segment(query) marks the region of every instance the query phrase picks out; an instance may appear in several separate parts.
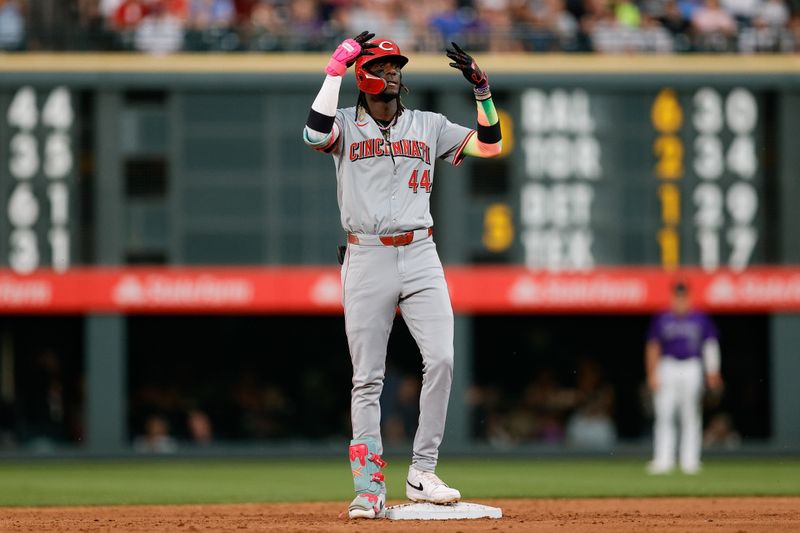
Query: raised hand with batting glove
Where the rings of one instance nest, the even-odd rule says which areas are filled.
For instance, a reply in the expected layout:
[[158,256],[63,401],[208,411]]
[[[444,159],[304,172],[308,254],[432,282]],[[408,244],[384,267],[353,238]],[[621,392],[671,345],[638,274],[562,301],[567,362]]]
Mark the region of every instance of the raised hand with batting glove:
[[374,55],[369,49],[377,46],[368,42],[376,34],[364,30],[361,34],[351,39],[346,39],[337,47],[325,69],[327,73],[333,76],[343,76],[347,69],[354,64],[358,57],[366,55]]
[[370,49],[376,46],[368,41],[374,37],[374,33],[364,31],[355,37],[347,39],[336,48],[325,68],[326,78],[321,89],[311,107],[304,132],[306,142],[320,146],[324,149],[330,148],[339,135],[333,120],[337,109],[338,96],[343,76],[349,67],[353,65],[359,57],[373,55]]
[[452,48],[446,48],[447,56],[454,61],[448,64],[452,67],[461,70],[464,77],[477,88],[482,88],[488,85],[488,76],[479,67],[473,58],[459,47],[455,42],[451,42]]
[[464,77],[472,84],[477,104],[478,122],[476,130],[478,134],[469,138],[464,149],[464,154],[479,157],[492,157],[500,154],[502,150],[501,131],[498,114],[493,103],[487,74],[477,65],[475,60],[456,43],[451,41],[452,48],[446,48],[446,55],[453,61],[448,65],[461,71]]

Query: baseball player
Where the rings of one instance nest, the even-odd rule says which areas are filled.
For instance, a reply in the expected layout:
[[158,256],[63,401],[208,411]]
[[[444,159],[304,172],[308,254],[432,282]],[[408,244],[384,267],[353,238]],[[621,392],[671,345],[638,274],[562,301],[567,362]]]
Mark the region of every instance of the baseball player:
[[707,386],[717,392],[722,386],[720,371],[720,351],[717,331],[710,317],[705,313],[691,309],[688,286],[679,281],[673,288],[672,309],[654,317],[650,325],[646,346],[646,368],[648,384],[654,395],[655,424],[654,429],[654,457],[647,467],[651,474],[667,474],[675,467],[676,437],[675,414],[680,420],[681,431],[680,448],[680,469],[687,474],[699,473],[702,438],[701,404],[703,389],[703,373]]
[[[436,158],[458,166],[465,156],[492,157],[501,153],[501,131],[486,75],[456,43],[447,52],[452,67],[459,69],[474,87],[478,113],[476,130],[454,124],[441,114],[404,108],[400,96],[404,89],[401,71],[408,61],[395,42],[365,32],[343,42],[334,52],[325,70],[327,75],[309,113],[303,136],[306,145],[333,156],[337,179],[338,202],[348,245],[342,257],[341,278],[346,331],[353,369],[351,407],[353,434],[349,454],[356,495],[349,507],[350,518],[373,518],[385,515],[385,499],[379,401],[383,385],[387,344],[397,306],[419,348],[423,359],[423,379],[420,397],[420,415],[405,492],[411,500],[444,504],[458,502],[461,492],[445,484],[435,473],[446,417],[453,370],[453,313],[443,272],[432,236],[433,221],[429,209]],[[359,97],[355,106],[337,110],[341,80],[348,67],[354,64]]]

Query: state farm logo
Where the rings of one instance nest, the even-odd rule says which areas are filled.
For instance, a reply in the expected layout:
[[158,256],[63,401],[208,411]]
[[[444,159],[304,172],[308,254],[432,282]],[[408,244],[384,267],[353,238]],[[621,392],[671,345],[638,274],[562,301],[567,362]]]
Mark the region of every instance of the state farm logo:
[[25,280],[12,277],[0,277],[0,306],[14,306],[47,305],[51,303],[53,296],[53,289],[49,282],[41,280]]
[[133,275],[125,275],[112,289],[112,298],[116,304],[126,306],[154,305],[159,306],[185,306],[206,305],[225,306],[249,304],[254,300],[254,289],[250,281],[240,278],[219,278],[209,275],[202,275],[195,277],[173,277],[158,275],[150,275],[141,277]]
[[509,298],[512,303],[519,305],[527,305],[537,303],[551,305],[639,305],[647,301],[647,284],[637,279],[579,278],[551,278],[540,281],[526,277],[520,277],[512,286],[509,291]]
[[706,297],[709,304],[715,305],[797,305],[800,301],[800,275],[770,275],[744,274],[736,278],[723,275],[717,276],[710,284],[706,292]]
[[720,276],[713,281],[709,286],[706,293],[707,301],[710,303],[720,304],[721,303],[730,303],[736,301],[736,288],[732,280],[726,276]]

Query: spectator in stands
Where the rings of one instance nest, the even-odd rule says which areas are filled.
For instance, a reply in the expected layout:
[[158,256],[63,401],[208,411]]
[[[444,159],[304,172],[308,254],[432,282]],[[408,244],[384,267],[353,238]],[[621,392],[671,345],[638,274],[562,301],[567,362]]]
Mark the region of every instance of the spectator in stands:
[[236,17],[233,0],[189,0],[186,42],[186,49],[197,51],[230,51],[238,49],[240,45],[240,38],[234,30],[234,24]]
[[78,25],[78,5],[76,1],[54,0],[9,0],[18,5],[26,19],[26,28],[27,42],[22,46],[28,50],[68,50],[74,48],[76,34],[79,30]]
[[471,11],[460,9],[456,0],[441,0],[434,3],[436,7],[430,15],[429,24],[439,35],[443,43],[448,43],[455,41],[462,43],[469,43],[468,33],[474,22],[473,15]]
[[743,28],[739,34],[739,52],[778,52],[784,50],[786,41],[791,37],[787,27],[791,16],[784,0],[766,0],[759,5],[751,27]]
[[709,421],[703,435],[703,448],[706,449],[720,448],[725,449],[737,449],[741,443],[741,436],[734,430],[732,420],[729,414],[722,412],[713,416]]
[[525,26],[524,37],[527,49],[534,51],[571,51],[577,49],[577,40],[578,24],[576,18],[566,8],[565,0],[534,0],[527,3],[524,8],[518,11],[518,18]]
[[209,445],[213,440],[213,434],[212,425],[210,419],[206,413],[198,409],[193,409],[188,412],[186,421],[188,434],[190,442],[199,445]]
[[616,0],[614,3],[614,12],[616,19],[620,26],[631,28],[638,28],[641,24],[641,14],[637,5],[630,0]]
[[25,29],[25,23],[19,3],[15,0],[0,0],[0,50],[19,50],[23,48]]
[[[379,34],[391,36],[405,49],[428,52],[441,50],[450,40],[467,43],[471,49],[490,51],[550,51],[649,52],[689,51],[792,52],[800,46],[800,20],[790,18],[790,13],[800,11],[800,0],[790,9],[788,0],[427,0],[413,5],[393,0],[0,0],[0,50],[139,49],[160,53],[182,49],[196,51],[275,50],[320,50],[367,27]],[[176,44],[177,20],[184,24],[183,45]],[[139,33],[139,27],[153,10],[153,16]],[[154,39],[152,33],[166,34]]]
[[782,41],[781,51],[786,52],[796,52],[800,51],[800,13],[795,13],[790,19],[787,29],[785,33],[785,37]]
[[133,48],[135,30],[146,15],[146,7],[143,0],[122,0],[115,8],[112,18],[108,20],[108,24],[117,34],[120,47],[128,50]]
[[163,54],[176,52],[182,49],[184,38],[184,25],[181,19],[169,12],[165,0],[153,0],[149,7],[149,12],[139,23],[135,30],[134,39],[135,48],[139,51],[155,54]]
[[[406,17],[406,13],[417,9],[427,12],[429,6],[422,5],[406,10],[401,9],[401,5],[394,0],[356,0],[348,10],[346,17],[347,33],[351,35],[359,33],[364,28],[368,28],[375,34],[389,37],[393,40],[403,49],[414,47],[411,38],[411,25]],[[432,32],[429,26],[426,31]]]
[[[178,18],[182,21],[186,22],[188,15],[188,0],[162,0],[165,4],[166,10],[172,15]],[[159,1],[157,0],[150,0],[153,1]]]
[[146,7],[144,0],[123,0],[117,7],[113,16],[113,25],[116,30],[121,32],[125,32],[134,30],[147,14]]
[[573,392],[561,386],[557,379],[554,371],[550,368],[544,368],[535,372],[534,376],[524,389],[519,402],[510,410],[508,430],[510,435],[517,441],[533,441],[542,443],[553,444],[561,442],[564,437],[564,423],[566,414],[573,404],[574,398]]
[[522,41],[518,38],[519,30],[513,18],[509,0],[476,0],[475,6],[477,10],[476,19],[486,24],[487,28],[486,34],[487,40],[486,49],[490,52],[520,52],[525,50]]
[[704,5],[704,0],[677,0],[680,11],[684,19],[691,21],[694,15],[695,11],[703,7]]
[[628,28],[622,26],[606,0],[587,0],[587,13],[581,22],[583,29],[590,39],[592,48],[595,52],[616,53],[632,51],[631,34]]
[[664,13],[657,19],[661,26],[667,30],[671,35],[674,42],[674,50],[684,52],[689,50],[691,46],[689,35],[691,24],[682,14],[677,0],[668,0],[664,6]]
[[293,0],[288,7],[288,15],[285,27],[291,28],[291,32],[286,32],[286,38],[284,44],[285,50],[316,51],[322,50],[325,45],[323,31],[324,22],[321,18],[317,3],[313,0]]
[[785,28],[790,20],[790,13],[785,0],[765,0],[757,9],[755,18],[766,26],[778,29]]
[[234,23],[237,27],[241,28],[249,23],[250,19],[255,8],[258,4],[260,0],[233,0],[235,16],[234,19]]
[[203,31],[214,28],[227,28],[231,27],[235,19],[235,12],[232,0],[190,0],[188,11],[189,20],[188,21],[189,27],[195,30]]
[[261,384],[252,374],[243,374],[238,383],[234,385],[232,393],[238,416],[237,426],[245,438],[258,439],[271,439],[285,437],[289,432],[289,421],[292,411],[292,407],[289,400],[280,386],[272,384]]
[[74,42],[74,46],[81,50],[111,50],[116,47],[117,37],[107,23],[109,10],[117,6],[104,6],[102,0],[77,0],[79,23],[79,31]]
[[286,27],[285,23],[278,10],[271,0],[261,0],[254,5],[250,15],[249,22],[244,28],[243,37],[249,49],[267,51],[280,49],[280,37]]
[[649,15],[643,15],[640,30],[641,45],[639,51],[665,54],[674,52],[676,44],[672,35],[665,27],[661,25],[657,19]]
[[102,16],[107,20],[112,20],[119,7],[123,0],[99,0],[98,8]]
[[[431,31],[429,22],[436,4],[424,2],[414,9],[407,10],[406,14],[408,25],[408,37],[409,43],[406,45],[400,44],[403,50],[407,49],[418,51],[436,51],[441,50],[444,45],[441,36],[438,32]],[[472,39],[470,49],[479,49],[480,47],[475,45],[475,34],[470,37]]]
[[721,6],[724,11],[733,16],[738,26],[741,28],[750,26],[757,15],[764,0],[721,0]]
[[545,0],[546,9],[542,15],[541,19],[545,27],[557,36],[559,48],[566,51],[572,51],[577,49],[577,41],[578,23],[576,18],[571,12],[567,10],[567,6],[564,0]]
[[596,360],[585,358],[580,361],[577,368],[577,380],[575,394],[575,408],[567,424],[567,442],[572,446],[581,448],[606,449],[612,448],[616,441],[616,429],[613,421],[614,403],[614,391],[611,385],[604,381],[601,368]]
[[150,415],[145,422],[145,429],[143,434],[138,436],[134,439],[133,446],[134,450],[141,453],[156,453],[163,454],[176,452],[178,447],[177,442],[170,434],[170,429],[169,424],[166,418],[159,415]]
[[719,0],[705,0],[703,7],[696,9],[693,13],[691,20],[691,25],[696,47],[700,50],[722,52],[732,50],[732,40],[736,36],[737,28],[734,18],[720,7]]

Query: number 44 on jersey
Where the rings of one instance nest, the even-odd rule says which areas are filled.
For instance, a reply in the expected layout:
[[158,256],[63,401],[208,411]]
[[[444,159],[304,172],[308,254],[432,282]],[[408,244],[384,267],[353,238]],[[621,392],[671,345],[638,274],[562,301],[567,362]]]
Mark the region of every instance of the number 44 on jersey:
[[418,189],[423,188],[427,194],[431,192],[432,184],[430,178],[430,170],[428,169],[424,170],[418,182],[418,171],[416,168],[412,173],[408,183],[408,186],[412,189],[414,193],[417,193]]

